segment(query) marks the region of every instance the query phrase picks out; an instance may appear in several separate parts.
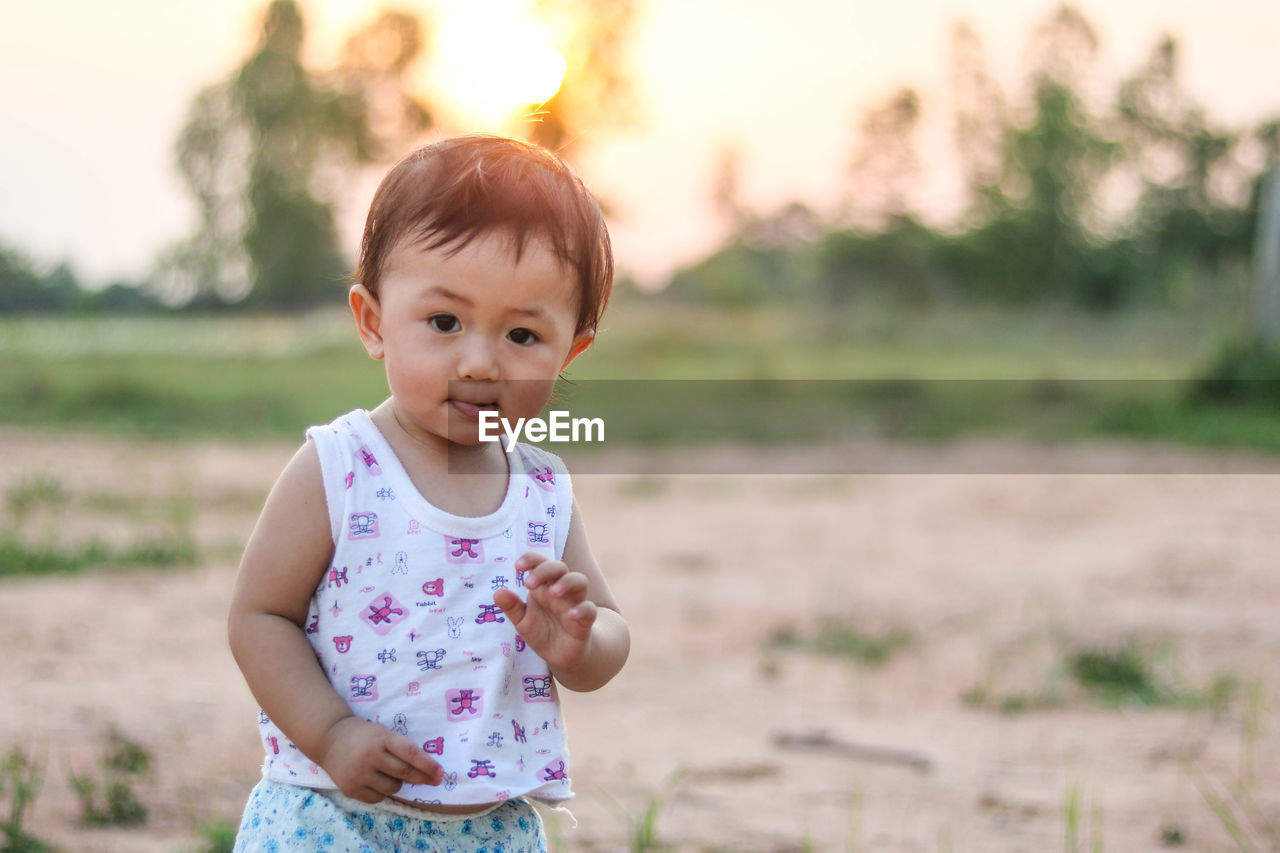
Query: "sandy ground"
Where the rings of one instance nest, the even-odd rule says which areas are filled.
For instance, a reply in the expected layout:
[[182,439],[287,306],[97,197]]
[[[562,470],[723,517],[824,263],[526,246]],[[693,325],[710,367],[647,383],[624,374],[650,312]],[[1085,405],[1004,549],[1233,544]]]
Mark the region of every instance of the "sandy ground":
[[[925,471],[943,454],[957,471],[1002,451],[1050,464],[1081,453],[1133,460],[1133,470],[1183,470],[1172,474],[868,474],[829,476],[579,476],[575,484],[594,548],[634,629],[634,650],[626,670],[602,692],[566,696],[574,759],[576,828],[559,814],[547,818],[554,850],[624,850],[652,804],[659,838],[679,851],[1045,851],[1166,849],[1160,833],[1177,829],[1187,850],[1280,850],[1280,677],[1280,461],[1234,456],[1225,467],[1192,452],[1109,447],[1059,450],[987,443],[932,450],[880,449]],[[257,775],[256,707],[225,647],[223,621],[237,555],[271,480],[293,450],[286,446],[161,445],[0,431],[0,487],[7,499],[5,522],[29,540],[118,542],[179,528],[195,539],[203,558],[199,567],[0,580],[0,748],[19,746],[44,761],[45,784],[26,828],[74,851],[197,851],[205,825],[234,822]],[[1215,708],[1113,708],[1076,694],[1060,673],[1065,654],[1133,642],[1153,653],[1166,682],[1189,694],[1232,680],[1239,688]],[[82,829],[68,774],[93,772],[111,729],[145,746],[155,756],[153,773],[135,787],[152,816],[142,829]],[[779,628],[807,637],[827,619],[872,635],[901,631],[908,642],[881,667],[771,645]],[[1061,687],[1062,702],[1009,714],[997,710],[1003,696],[1049,696]],[[14,499],[52,481],[62,488],[61,503],[24,509]]]

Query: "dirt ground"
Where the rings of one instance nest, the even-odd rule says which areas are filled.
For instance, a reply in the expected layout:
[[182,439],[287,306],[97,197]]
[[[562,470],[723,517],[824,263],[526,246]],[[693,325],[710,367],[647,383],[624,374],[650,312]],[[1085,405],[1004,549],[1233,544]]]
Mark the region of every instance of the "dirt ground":
[[[563,815],[547,816],[553,850],[627,851],[646,824],[678,851],[1106,851],[1280,849],[1280,676],[1280,460],[1120,447],[1057,449],[963,442],[942,450],[860,447],[856,452],[903,460],[902,470],[940,468],[980,471],[989,456],[1014,453],[1045,465],[1084,453],[1132,460],[1132,474],[581,475],[574,481],[592,544],[633,627],[633,654],[624,672],[602,692],[565,696],[574,760],[576,827]],[[44,763],[44,785],[25,826],[34,834],[73,851],[198,851],[207,825],[234,823],[259,770],[256,707],[225,647],[224,618],[237,556],[271,480],[293,450],[288,446],[166,445],[0,431],[0,513],[29,540],[120,542],[179,528],[197,544],[200,566],[0,580],[0,749],[18,746]],[[151,815],[143,828],[82,828],[68,775],[92,773],[113,729],[147,748],[155,767],[135,788]],[[1127,642],[1151,657],[1161,683],[1184,700],[1157,708],[1111,706],[1091,699],[1064,675],[1063,660],[1082,650],[1123,648]],[[771,642],[781,630],[802,641],[827,623],[904,640],[882,665]],[[31,508],[17,499],[52,485],[59,498]],[[808,470],[821,469],[834,451],[810,450]]]

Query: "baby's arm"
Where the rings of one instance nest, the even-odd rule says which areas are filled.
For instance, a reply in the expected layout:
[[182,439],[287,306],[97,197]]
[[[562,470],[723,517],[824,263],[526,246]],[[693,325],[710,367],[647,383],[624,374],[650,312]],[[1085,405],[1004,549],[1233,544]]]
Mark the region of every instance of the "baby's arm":
[[552,560],[537,552],[527,552],[515,562],[516,569],[527,573],[524,583],[528,591],[527,602],[521,602],[514,592],[503,588],[495,592],[494,600],[511,619],[518,633],[547,663],[558,682],[573,691],[590,691],[602,687],[620,671],[629,653],[630,643],[629,629],[591,552],[575,500],[562,561]]
[[268,717],[311,759],[321,765],[345,795],[371,804],[396,793],[404,782],[439,784],[441,768],[408,739],[378,724],[358,719],[328,681],[304,632],[310,601],[333,555],[333,543],[318,456],[310,441],[296,453],[272,489],[243,556],[232,599],[227,630],[232,651],[251,690]]

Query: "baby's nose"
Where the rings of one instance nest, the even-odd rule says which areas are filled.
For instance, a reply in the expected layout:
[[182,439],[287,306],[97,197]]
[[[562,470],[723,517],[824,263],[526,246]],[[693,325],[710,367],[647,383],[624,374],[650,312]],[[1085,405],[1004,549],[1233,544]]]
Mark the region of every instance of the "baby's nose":
[[458,369],[459,378],[473,380],[493,380],[498,378],[499,372],[495,349],[491,342],[482,336],[474,335],[464,342],[459,360]]

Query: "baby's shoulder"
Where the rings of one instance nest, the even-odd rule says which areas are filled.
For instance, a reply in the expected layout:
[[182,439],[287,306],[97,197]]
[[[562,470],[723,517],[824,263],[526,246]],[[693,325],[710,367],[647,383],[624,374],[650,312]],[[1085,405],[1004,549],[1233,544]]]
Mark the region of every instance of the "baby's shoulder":
[[331,540],[329,515],[326,505],[326,494],[320,461],[313,443],[307,440],[294,454],[284,467],[271,489],[259,520],[259,527],[272,533],[272,542],[290,549],[300,548],[301,543],[327,543]]
[[310,492],[323,493],[323,483],[320,456],[314,441],[309,436],[285,465],[276,481],[273,491],[284,491],[294,495]]
[[571,488],[569,472],[563,460],[557,455],[540,447],[518,442],[512,461],[513,474],[528,476],[545,489],[560,487],[567,489]]
[[516,444],[516,453],[512,455],[519,460],[520,464],[517,468],[523,467],[525,474],[535,469],[549,469],[557,473],[568,473],[567,467],[562,459],[556,454],[536,445],[522,442]]

